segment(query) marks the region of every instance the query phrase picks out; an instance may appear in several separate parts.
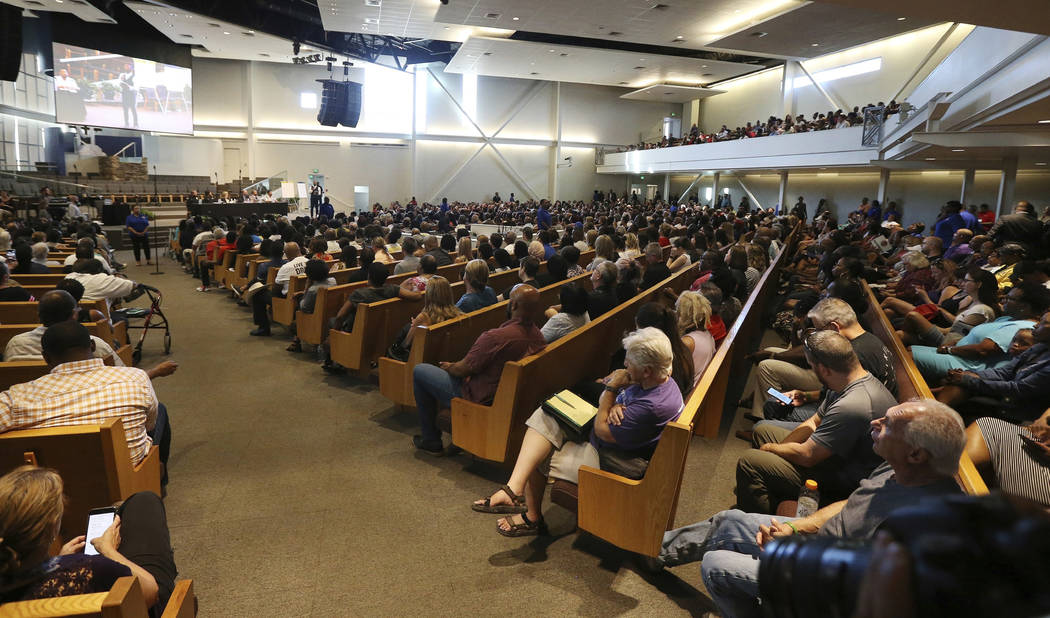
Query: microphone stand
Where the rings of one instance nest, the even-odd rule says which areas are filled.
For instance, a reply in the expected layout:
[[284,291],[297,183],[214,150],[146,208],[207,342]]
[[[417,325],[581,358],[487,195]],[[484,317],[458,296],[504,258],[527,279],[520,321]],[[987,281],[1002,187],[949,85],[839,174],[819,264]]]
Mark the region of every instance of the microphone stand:
[[[153,231],[152,237],[147,231],[147,248],[152,248],[153,242],[152,242],[156,237],[156,212],[154,212],[153,219],[153,223],[150,227]],[[160,246],[156,246],[155,265],[155,271],[148,274],[153,275],[161,275],[166,274],[162,271],[160,271],[159,264],[161,256]]]

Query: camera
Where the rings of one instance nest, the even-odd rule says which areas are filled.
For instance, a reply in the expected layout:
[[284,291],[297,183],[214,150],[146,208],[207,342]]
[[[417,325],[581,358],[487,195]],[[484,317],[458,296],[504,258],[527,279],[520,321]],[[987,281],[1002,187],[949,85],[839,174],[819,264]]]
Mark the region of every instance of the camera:
[[[1001,496],[952,496],[928,500],[897,510],[880,526],[906,547],[911,557],[915,615],[925,617],[1037,616],[1050,612],[1050,589],[1045,585],[1050,575],[1050,522],[1043,516],[1023,516]],[[775,540],[762,553],[759,570],[760,596],[764,614],[772,618],[802,618],[810,616],[847,617],[854,615],[862,582],[871,562],[872,540],[857,541],[828,537],[786,537]]]

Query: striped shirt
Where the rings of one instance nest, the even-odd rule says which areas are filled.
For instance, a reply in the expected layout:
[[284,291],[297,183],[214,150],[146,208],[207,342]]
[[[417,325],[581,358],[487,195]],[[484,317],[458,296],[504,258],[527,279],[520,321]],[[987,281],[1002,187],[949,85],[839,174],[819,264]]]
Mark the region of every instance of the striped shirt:
[[1000,490],[1038,503],[1046,507],[1050,507],[1050,464],[1038,458],[1025,446],[1021,436],[1034,437],[1028,429],[1001,419],[990,417],[978,418],[976,422],[987,446]]
[[156,422],[158,402],[148,375],[140,369],[129,367],[110,367],[104,365],[102,359],[93,359],[65,363],[54,367],[49,374],[27,383],[15,385],[0,394],[0,433],[15,430],[78,425],[100,424],[107,419],[118,418],[122,420],[133,465],[137,464],[145,458],[152,444],[147,432]]

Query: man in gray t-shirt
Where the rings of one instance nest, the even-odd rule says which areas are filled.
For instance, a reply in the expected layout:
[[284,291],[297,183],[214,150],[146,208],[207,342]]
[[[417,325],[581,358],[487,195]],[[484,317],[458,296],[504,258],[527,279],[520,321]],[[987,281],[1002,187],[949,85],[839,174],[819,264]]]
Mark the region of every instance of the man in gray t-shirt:
[[770,422],[756,424],[753,441],[755,448],[746,452],[738,461],[736,494],[740,508],[749,512],[773,512],[780,501],[796,499],[807,478],[816,480],[825,503],[844,498],[874,469],[879,460],[871,453],[870,422],[883,416],[888,408],[896,404],[896,400],[883,384],[862,367],[847,337],[832,331],[817,331],[807,337],[805,349],[807,360],[828,393],[815,414],[792,429]]
[[886,460],[848,498],[831,504],[804,518],[778,518],[768,515],[731,510],[720,512],[710,519],[665,533],[661,552],[655,561],[661,566],[674,566],[702,560],[701,574],[707,590],[723,615],[742,616],[759,616],[758,583],[759,557],[767,543],[775,538],[792,535],[822,535],[850,539],[870,539],[890,514],[900,507],[914,504],[927,497],[959,492],[953,479],[965,440],[962,421],[950,407],[932,400],[906,402],[893,407],[882,417],[870,422],[874,453]]

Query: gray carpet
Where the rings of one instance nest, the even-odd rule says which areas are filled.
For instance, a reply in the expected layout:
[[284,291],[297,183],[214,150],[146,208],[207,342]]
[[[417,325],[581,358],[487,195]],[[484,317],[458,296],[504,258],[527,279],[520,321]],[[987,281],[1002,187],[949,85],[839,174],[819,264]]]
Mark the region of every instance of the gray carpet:
[[[181,364],[176,374],[154,382],[158,396],[168,407],[174,431],[166,509],[181,578],[194,579],[202,616],[365,616],[414,614],[440,616],[474,613],[557,615],[700,615],[714,609],[701,587],[698,564],[685,566],[655,576],[641,573],[628,554],[575,530],[573,515],[553,504],[545,507],[552,537],[510,540],[495,533],[496,517],[471,512],[470,501],[487,495],[506,479],[508,471],[461,456],[437,459],[414,452],[410,438],[417,429],[414,411],[400,411],[381,395],[374,384],[324,374],[311,354],[284,351],[290,336],[278,325],[272,338],[250,338],[251,312],[229,300],[227,293],[193,291],[198,282],[165,259],[161,276],[151,276],[147,267],[129,266],[129,275],[163,290],[165,311],[172,324],[173,347],[171,358]],[[747,444],[724,434],[745,425],[737,417],[718,440],[693,440],[677,516],[679,525],[700,520],[733,503],[734,463]],[[147,368],[163,359],[160,333],[149,333],[141,365]]]

